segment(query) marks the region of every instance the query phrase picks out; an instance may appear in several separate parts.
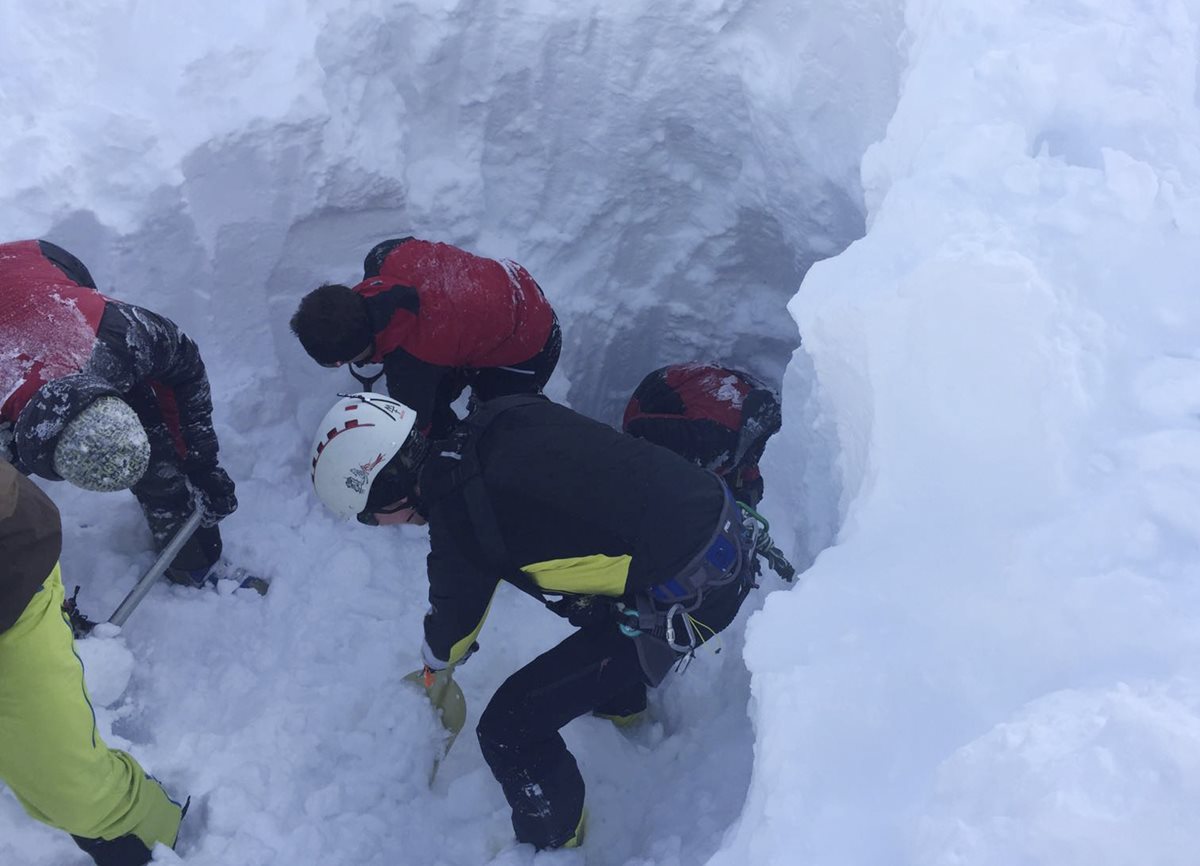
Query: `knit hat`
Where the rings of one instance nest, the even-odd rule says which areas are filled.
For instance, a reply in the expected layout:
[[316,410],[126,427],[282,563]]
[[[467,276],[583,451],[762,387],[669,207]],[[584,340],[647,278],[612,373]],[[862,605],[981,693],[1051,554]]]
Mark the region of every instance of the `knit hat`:
[[128,488],[139,482],[149,464],[150,446],[146,432],[134,410],[125,402],[115,397],[106,396],[95,400],[66,425],[54,449],[53,462],[55,472],[65,480],[83,489],[101,492],[110,492]]

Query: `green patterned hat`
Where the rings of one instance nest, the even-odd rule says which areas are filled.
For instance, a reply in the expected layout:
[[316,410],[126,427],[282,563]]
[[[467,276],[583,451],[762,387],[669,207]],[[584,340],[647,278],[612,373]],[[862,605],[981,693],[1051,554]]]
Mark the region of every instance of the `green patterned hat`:
[[94,401],[66,425],[55,448],[53,457],[54,469],[62,478],[83,489],[101,492],[110,492],[129,488],[141,479],[149,463],[150,447],[146,432],[134,410],[120,399],[106,395]]

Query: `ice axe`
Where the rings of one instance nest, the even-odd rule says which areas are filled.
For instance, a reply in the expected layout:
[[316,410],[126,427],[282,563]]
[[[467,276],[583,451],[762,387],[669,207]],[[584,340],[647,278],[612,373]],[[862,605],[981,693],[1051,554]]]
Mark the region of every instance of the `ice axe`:
[[465,724],[467,711],[465,697],[460,686],[452,678],[453,665],[435,672],[426,666],[423,670],[412,672],[404,677],[404,681],[414,683],[424,689],[432,705],[439,713],[439,717],[443,726],[448,732],[449,736],[440,757],[435,759],[430,775],[431,785],[442,761]]

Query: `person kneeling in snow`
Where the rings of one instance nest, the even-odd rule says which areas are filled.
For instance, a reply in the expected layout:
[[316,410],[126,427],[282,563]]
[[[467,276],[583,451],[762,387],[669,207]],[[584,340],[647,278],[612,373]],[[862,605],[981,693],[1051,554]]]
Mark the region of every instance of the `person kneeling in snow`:
[[763,497],[764,484],[758,464],[768,439],[781,429],[781,404],[774,391],[751,374],[717,365],[693,362],[661,368],[648,374],[636,388],[624,412],[623,429],[630,434],[670,449],[697,465],[713,470],[725,480],[737,500],[756,508]]
[[129,754],[108,748],[98,734],[71,628],[62,615],[64,594],[58,562],[62,539],[59,513],[49,497],[6,462],[0,461],[0,556],[5,564],[0,576],[0,780],[7,785],[32,817],[68,833],[101,866],[136,866],[149,862],[154,844],[174,845],[184,812]]
[[364,279],[353,288],[335,284],[322,285],[305,296],[291,320],[291,328],[309,355],[324,367],[337,367],[349,364],[382,364],[389,396],[417,410],[419,430],[438,438],[459,421],[451,406],[469,384],[473,401],[520,393],[540,393],[557,365],[561,348],[561,331],[553,310],[531,275],[516,262],[483,258],[451,245],[406,237],[378,243],[364,259]]
[[204,514],[201,526],[175,558],[166,573],[173,582],[199,587],[231,570],[221,559],[222,542],[216,523],[237,509],[234,483],[218,462],[218,442],[212,423],[212,405],[205,367],[196,344],[169,320],[149,310],[103,297],[85,266],[70,253],[47,241],[32,240],[0,244],[0,332],[5,335],[0,361],[0,426],[6,426],[10,460],[21,472],[95,491],[131,489],[143,510],[158,549],[165,547],[199,502]]
[[516,838],[540,848],[572,847],[582,839],[585,783],[558,730],[582,714],[625,716],[645,708],[647,686],[657,686],[674,665],[732,622],[753,583],[742,515],[721,480],[667,450],[626,435],[539,396],[508,396],[483,403],[445,440],[432,444],[415,429],[415,411],[397,401],[363,392],[342,399],[325,416],[313,446],[312,478],[318,496],[335,514],[370,524],[429,523],[431,548],[428,563],[430,609],[424,621],[423,659],[428,673],[462,662],[471,653],[500,579],[507,581],[568,618],[579,630],[509,677],[490,701],[476,728],[482,753],[510,803]]

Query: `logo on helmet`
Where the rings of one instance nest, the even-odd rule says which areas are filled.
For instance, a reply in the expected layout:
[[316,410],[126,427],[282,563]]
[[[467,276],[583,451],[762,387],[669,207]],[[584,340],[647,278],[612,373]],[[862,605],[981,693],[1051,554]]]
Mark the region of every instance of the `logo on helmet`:
[[345,480],[346,486],[355,492],[361,494],[367,489],[371,470],[380,464],[384,459],[384,455],[378,454],[373,460],[355,467],[350,470],[350,474]]
[[381,401],[366,401],[371,405],[384,411],[393,418],[399,420],[404,419],[410,411],[406,406],[398,403],[385,403]]

